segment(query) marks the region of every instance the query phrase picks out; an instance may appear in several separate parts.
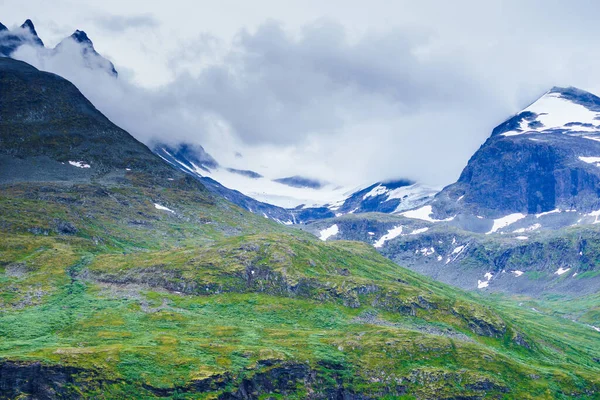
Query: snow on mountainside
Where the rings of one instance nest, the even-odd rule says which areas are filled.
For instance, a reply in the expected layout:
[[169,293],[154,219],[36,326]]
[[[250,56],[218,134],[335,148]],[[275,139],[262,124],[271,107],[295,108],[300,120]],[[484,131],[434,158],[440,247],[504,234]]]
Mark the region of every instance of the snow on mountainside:
[[555,87],[529,106],[494,129],[491,136],[472,157],[457,182],[445,188],[432,202],[432,218],[443,219],[457,216],[454,224],[468,230],[484,233],[518,231],[525,231],[539,223],[544,230],[568,225],[594,223],[596,214],[600,209],[600,97],[576,88],[561,88]]
[[153,151],[166,161],[183,171],[198,178],[212,191],[226,198],[236,204],[250,211],[285,224],[295,224],[352,213],[376,212],[389,213],[398,213],[423,204],[431,200],[436,190],[405,180],[376,183],[366,187],[352,190],[316,180],[297,176],[280,179],[268,177],[265,171],[258,172],[239,168],[223,167],[199,145],[181,144],[174,146],[159,143],[153,146]]
[[509,120],[494,131],[493,135],[512,136],[539,133],[562,133],[570,135],[581,136],[593,140],[600,140],[597,136],[600,132],[600,105],[599,98],[585,91],[574,88],[561,88],[555,87],[517,115]]
[[[360,240],[373,246],[382,254],[400,264],[444,282],[470,290],[485,291],[499,291],[537,296],[541,293],[580,295],[595,293],[600,282],[597,264],[599,255],[600,219],[600,98],[576,88],[553,88],[532,104],[494,129],[492,135],[471,158],[457,182],[445,188],[431,200],[407,210],[389,215],[371,213],[346,215],[307,224],[302,228],[325,240]],[[397,190],[374,185],[361,194],[364,200]],[[411,187],[399,185],[402,190]]]

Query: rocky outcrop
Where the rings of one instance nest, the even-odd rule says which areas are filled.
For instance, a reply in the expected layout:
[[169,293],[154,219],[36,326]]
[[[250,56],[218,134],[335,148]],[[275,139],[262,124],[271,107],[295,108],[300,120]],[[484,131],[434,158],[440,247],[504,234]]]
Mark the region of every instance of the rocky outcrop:
[[26,362],[0,361],[0,399],[5,400],[23,398],[29,398],[42,400],[59,399],[75,399],[80,398],[78,387],[82,385],[82,378],[86,376],[90,377],[90,372],[78,368],[56,365],[46,365],[39,362]]

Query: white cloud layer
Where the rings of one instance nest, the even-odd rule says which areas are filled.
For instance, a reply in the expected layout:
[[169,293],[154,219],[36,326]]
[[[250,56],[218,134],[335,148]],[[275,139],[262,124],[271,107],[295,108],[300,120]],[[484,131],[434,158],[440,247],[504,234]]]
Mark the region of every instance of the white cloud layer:
[[[350,186],[385,179],[407,177],[432,185],[445,185],[455,180],[470,156],[489,135],[493,127],[553,86],[577,86],[600,94],[600,54],[594,51],[600,27],[593,18],[600,10],[596,2],[496,1],[418,2],[371,2],[367,8],[358,5],[364,2],[332,2],[319,6],[314,2],[289,3],[287,10],[267,0],[257,1],[243,22],[232,4],[195,9],[197,2],[174,2],[169,10],[153,5],[146,14],[135,14],[135,2],[107,3],[106,8],[69,10],[63,0],[46,9],[50,17],[26,15],[28,10],[9,9],[5,17],[32,18],[43,41],[47,32],[52,43],[64,25],[86,30],[100,53],[110,56],[121,76],[118,80],[85,65],[74,46],[52,54],[22,47],[16,57],[71,80],[108,117],[146,143],[156,138],[169,142],[184,140],[199,143],[223,165],[277,177],[301,175]],[[92,20],[95,12],[106,16]],[[113,17],[119,11],[128,17]],[[245,155],[236,159],[235,151]],[[55,11],[65,6],[62,15]]]

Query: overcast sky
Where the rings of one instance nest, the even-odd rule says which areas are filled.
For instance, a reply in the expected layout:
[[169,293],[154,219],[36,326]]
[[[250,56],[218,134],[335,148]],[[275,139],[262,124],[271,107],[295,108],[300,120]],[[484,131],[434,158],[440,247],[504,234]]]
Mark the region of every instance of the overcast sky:
[[395,1],[375,0],[283,1],[271,0],[171,1],[165,2],[119,0],[87,1],[0,0],[2,22],[10,28],[31,17],[41,38],[50,48],[77,29],[85,30],[99,52],[113,62],[120,74],[118,81],[92,75],[70,53],[49,62],[25,52],[24,59],[73,81],[107,116],[142,140],[189,141],[203,145],[222,165],[254,170],[272,177],[303,175],[350,186],[385,179],[408,177],[430,185],[447,185],[456,179],[471,155],[491,133],[491,129],[553,86],[576,86],[600,94],[600,53],[598,49],[600,3],[593,1]]

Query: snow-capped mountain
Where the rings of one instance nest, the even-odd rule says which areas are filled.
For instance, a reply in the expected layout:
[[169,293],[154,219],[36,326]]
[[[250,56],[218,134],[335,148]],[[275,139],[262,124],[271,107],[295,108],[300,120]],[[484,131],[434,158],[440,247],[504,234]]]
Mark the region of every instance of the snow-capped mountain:
[[78,52],[83,62],[87,68],[100,69],[117,78],[118,74],[112,62],[100,55],[95,49],[92,42],[84,31],[77,30],[70,36],[64,39],[52,49],[45,48],[43,41],[39,37],[32,21],[28,18],[20,27],[10,31],[6,26],[0,23],[0,56],[9,57],[13,57],[21,46],[28,45],[43,49],[48,57],[54,57],[63,52]]
[[[576,88],[553,88],[529,106],[494,129],[492,135],[471,158],[457,182],[445,188],[431,200],[413,208],[390,215],[368,213],[347,215],[313,222],[302,227],[323,240],[359,240],[370,244],[384,255],[400,264],[450,284],[477,291],[501,291],[535,296],[542,293],[579,294],[596,292],[600,280],[597,273],[598,249],[596,245],[600,232],[600,175],[600,98]],[[385,193],[389,190],[375,186],[363,196]]]
[[183,171],[200,179],[206,187],[247,210],[286,224],[296,224],[353,213],[375,212],[390,213],[398,213],[423,204],[431,200],[436,190],[405,180],[392,181],[375,183],[366,187],[352,190],[314,179],[297,176],[282,178],[271,178],[251,170],[223,166],[200,146],[183,143],[175,146],[158,143],[153,146],[153,151],[169,163]]
[[491,233],[499,231],[539,229],[536,224],[549,228],[575,224],[596,223],[600,208],[600,98],[580,89],[554,87],[529,106],[494,129],[492,135],[471,158],[457,182],[447,187],[433,199],[430,218],[440,220],[454,218],[454,224],[480,233]]
[[399,180],[395,181],[379,182],[357,191],[342,201],[328,207],[337,214],[335,215],[351,213],[378,212],[387,213],[398,213],[418,207],[429,202],[438,191],[436,189],[421,185],[408,180]]

